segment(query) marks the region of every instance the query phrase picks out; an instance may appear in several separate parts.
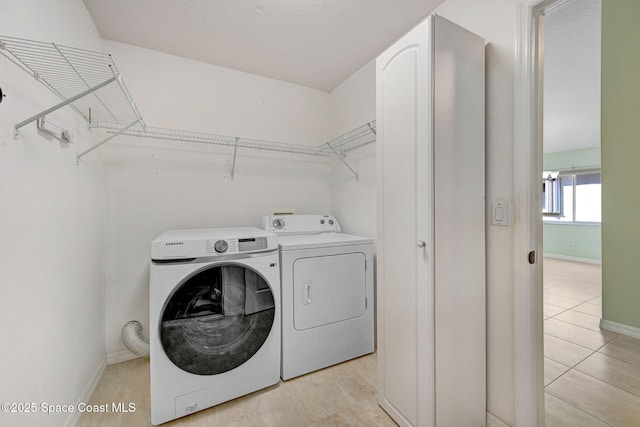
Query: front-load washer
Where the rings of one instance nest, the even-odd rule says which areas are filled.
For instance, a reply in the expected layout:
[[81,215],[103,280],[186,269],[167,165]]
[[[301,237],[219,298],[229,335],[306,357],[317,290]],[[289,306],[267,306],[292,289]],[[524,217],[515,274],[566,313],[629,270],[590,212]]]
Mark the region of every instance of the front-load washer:
[[278,383],[280,376],[280,278],[277,236],[259,229],[247,227],[166,231],[158,236],[151,245],[150,290],[150,349],[151,421],[155,425],[172,420]]
[[278,215],[263,217],[263,226],[266,230],[277,234],[280,253],[282,296],[282,379],[288,379],[357,357],[374,352],[374,322],[373,243],[372,239],[341,233],[337,220],[332,215]]

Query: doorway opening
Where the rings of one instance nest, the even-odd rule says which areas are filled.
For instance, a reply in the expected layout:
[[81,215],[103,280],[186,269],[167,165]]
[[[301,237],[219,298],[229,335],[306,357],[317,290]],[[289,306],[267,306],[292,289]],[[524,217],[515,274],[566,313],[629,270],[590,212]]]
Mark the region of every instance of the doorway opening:
[[[520,5],[516,78],[516,131],[515,160],[516,206],[523,221],[516,228],[516,255],[519,261],[516,267],[516,425],[544,425],[546,404],[547,421],[550,414],[571,413],[571,422],[576,425],[595,423],[615,424],[616,417],[638,416],[635,405],[623,404],[616,396],[631,394],[633,399],[640,396],[622,382],[617,382],[602,373],[625,369],[625,378],[640,375],[640,363],[635,363],[640,352],[640,340],[599,328],[601,323],[608,327],[607,321],[601,320],[601,297],[597,295],[601,285],[600,265],[574,261],[598,260],[602,254],[565,254],[565,259],[543,258],[556,237],[570,249],[593,249],[580,244],[585,236],[573,238],[563,234],[557,226],[571,225],[575,233],[583,223],[597,229],[600,220],[599,209],[590,209],[584,198],[591,190],[600,189],[600,163],[597,157],[594,161],[578,163],[575,158],[568,168],[548,167],[549,156],[542,150],[548,142],[548,131],[554,127],[547,119],[558,118],[559,114],[549,114],[548,98],[563,93],[569,84],[562,85],[549,92],[549,72],[545,67],[551,58],[550,48],[544,42],[551,28],[550,22],[553,16],[572,6],[572,1],[521,0]],[[573,360],[565,359],[560,365],[548,362],[562,356],[557,345],[560,341],[565,347],[575,346]],[[578,31],[563,24],[564,40]],[[524,263],[526,253],[537,253],[536,263]],[[611,404],[610,411],[594,412],[593,408]],[[582,99],[583,106],[564,109],[572,113],[592,102]],[[582,399],[566,394],[569,389],[574,393],[586,392]],[[598,122],[601,110],[599,104],[592,122]],[[631,349],[622,358],[616,349],[623,348]],[[592,0],[580,2],[579,8],[588,8]],[[547,280],[543,282],[543,265],[546,260],[545,273]],[[593,0],[594,6],[602,8],[602,4]],[[541,175],[545,187],[540,191]],[[575,53],[584,54],[584,46]],[[548,373],[556,368],[558,375]],[[574,75],[574,81],[584,77]],[[581,268],[572,271],[567,266]],[[582,69],[579,74],[589,74]]]
[[537,22],[541,25],[540,64],[542,103],[542,191],[543,271],[542,283],[543,287],[544,376],[546,415],[548,420],[561,417],[563,413],[569,413],[578,418],[587,416],[579,405],[566,403],[576,401],[582,391],[566,386],[576,380],[585,380],[581,374],[588,374],[593,360],[601,361],[596,352],[616,335],[599,328],[602,315],[601,245],[601,198],[600,123],[601,101],[600,91],[601,57],[601,0],[564,0],[545,7],[543,18]]

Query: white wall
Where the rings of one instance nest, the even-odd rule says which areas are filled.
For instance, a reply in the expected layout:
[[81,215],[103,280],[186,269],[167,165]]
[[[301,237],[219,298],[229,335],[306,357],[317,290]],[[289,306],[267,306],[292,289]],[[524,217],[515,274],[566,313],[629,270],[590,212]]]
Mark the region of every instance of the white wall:
[[120,43],[104,40],[105,51],[112,54],[147,125],[158,127],[189,130],[291,143],[318,145],[331,137],[327,128],[328,96],[325,92],[167,54]]
[[[106,244],[106,347],[112,361],[130,357],[120,341],[120,329],[129,320],[138,319],[148,331],[148,278],[150,241],[166,229],[260,225],[262,216],[277,208],[293,208],[299,213],[330,213],[329,159],[243,150],[238,151],[234,181],[230,179],[233,151],[228,148],[188,143],[154,141],[132,137],[120,137],[99,149],[106,165],[107,179]],[[292,143],[317,145],[331,138],[328,122],[329,97],[327,93],[174,56],[105,40],[105,47],[113,56],[148,126],[198,131]]]
[[[375,238],[376,234],[376,175],[375,142],[367,146],[349,152],[345,159],[358,173],[358,181],[353,175],[340,161],[336,160],[332,163],[331,184],[331,209],[338,219],[344,232]],[[343,134],[363,124],[375,119],[375,60],[372,60],[332,91],[330,95],[330,116],[334,136]]]
[[[68,106],[50,115],[76,134],[75,143],[68,147],[37,132],[35,123],[23,127],[18,138],[12,136],[13,125],[59,102],[49,91],[4,57],[0,55],[0,84],[7,96],[0,105],[0,318],[2,333],[0,402],[28,402],[75,405],[104,358],[103,250],[103,169],[96,157],[76,165],[76,153],[86,148],[91,141],[91,136],[81,118]],[[46,41],[92,49],[100,49],[101,40],[81,0],[46,2],[31,0],[3,0],[0,18],[0,34]],[[55,426],[63,425],[69,414],[46,415],[39,411],[35,414],[0,414],[0,425]]]
[[[490,202],[496,200],[513,200],[513,114],[514,48],[516,29],[516,3],[512,0],[447,0],[434,12],[485,38],[486,42],[486,157],[487,215],[488,219]],[[513,228],[492,226],[488,220],[487,230],[487,290],[488,410],[502,421],[512,424],[514,416],[513,284]],[[347,232],[375,236],[375,148],[369,147],[350,153],[347,158],[361,175],[356,182],[342,165],[335,164],[332,179],[332,209],[344,225]],[[332,92],[332,108],[335,112],[334,121],[339,128],[346,129],[359,120],[365,122],[375,115],[375,67],[369,63]]]

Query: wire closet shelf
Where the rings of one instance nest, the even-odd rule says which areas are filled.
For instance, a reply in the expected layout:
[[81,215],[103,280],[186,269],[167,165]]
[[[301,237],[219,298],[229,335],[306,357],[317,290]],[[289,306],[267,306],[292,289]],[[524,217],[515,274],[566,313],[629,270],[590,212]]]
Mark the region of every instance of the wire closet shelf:
[[145,123],[133,100],[111,55],[62,45],[0,35],[0,53],[39,81],[59,98],[62,102],[47,110],[16,124],[16,130],[50,112],[67,105],[71,106],[86,122],[135,123]]
[[146,125],[111,55],[57,44],[17,38],[8,36],[0,36],[0,53],[40,82],[61,99],[60,103],[15,125],[16,132],[22,127],[64,106],[68,105],[89,123],[89,127],[101,129],[110,134],[107,138],[79,154],[78,159],[119,135],[127,135],[146,138],[210,144],[234,147],[234,168],[237,149],[241,148],[328,157],[335,155],[350,169],[357,179],[357,173],[343,158],[350,151],[375,142],[376,126],[375,119],[319,146],[278,142],[208,133],[152,127]]
[[108,133],[126,135],[147,138],[217,145],[235,148],[242,148],[327,157],[334,156],[334,152],[338,152],[342,156],[352,150],[375,142],[375,132],[376,122],[373,120],[329,141],[325,142],[318,146],[277,142],[264,140],[190,131],[137,125],[126,128],[121,124],[107,123],[93,123],[92,127],[102,129]]

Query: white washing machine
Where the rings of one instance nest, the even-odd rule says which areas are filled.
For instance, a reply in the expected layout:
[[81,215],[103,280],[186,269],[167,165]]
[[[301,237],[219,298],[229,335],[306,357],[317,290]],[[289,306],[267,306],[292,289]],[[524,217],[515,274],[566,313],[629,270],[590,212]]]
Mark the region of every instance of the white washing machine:
[[374,324],[373,243],[372,239],[341,233],[337,220],[332,215],[281,215],[264,217],[263,225],[266,230],[277,234],[280,251],[282,294],[282,376],[285,380],[363,355],[374,352]]
[[277,237],[257,228],[220,228],[168,231],[161,234],[151,243],[150,292],[150,347],[151,421],[155,425],[169,421],[278,383],[280,376],[280,279]]

